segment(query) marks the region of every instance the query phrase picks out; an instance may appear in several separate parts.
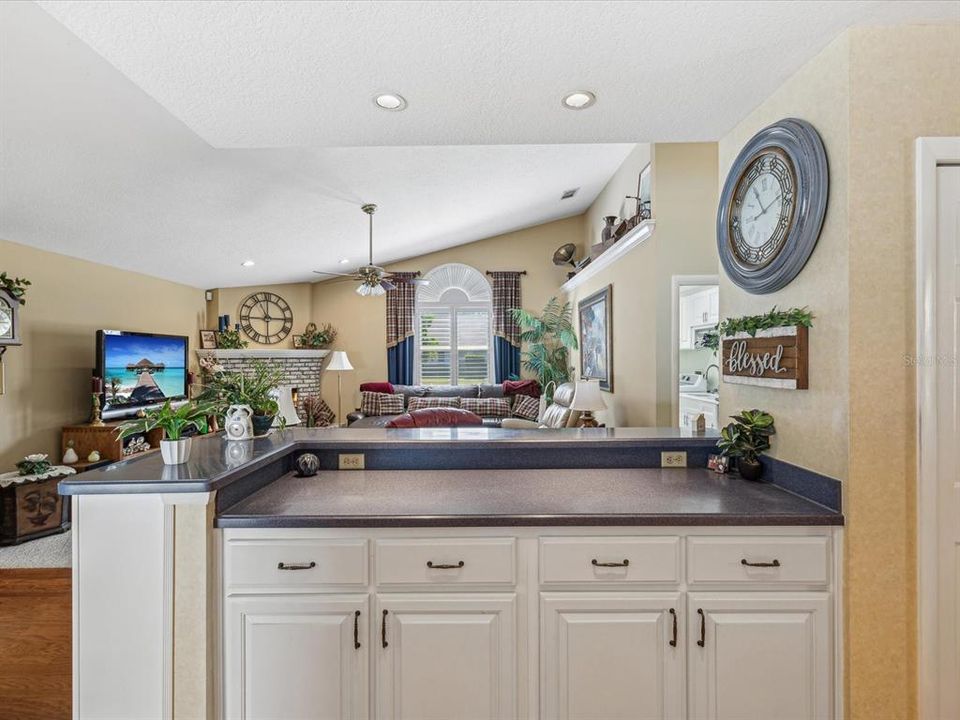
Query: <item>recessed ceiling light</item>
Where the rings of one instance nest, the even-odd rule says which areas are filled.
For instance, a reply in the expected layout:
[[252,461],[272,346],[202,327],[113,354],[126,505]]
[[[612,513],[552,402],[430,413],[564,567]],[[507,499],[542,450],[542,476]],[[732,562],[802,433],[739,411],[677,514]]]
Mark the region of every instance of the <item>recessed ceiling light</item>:
[[349,258],[343,258],[338,262],[341,264],[347,264],[350,262]]
[[396,93],[384,93],[375,96],[374,101],[377,106],[383,109],[393,111],[399,111],[404,110],[407,106],[407,101],[400,95]]
[[251,267],[255,265],[255,262],[252,260],[245,260],[245,261],[241,263],[243,267]]
[[577,110],[583,110],[593,105],[596,101],[596,97],[593,92],[585,91],[577,91],[568,94],[562,100],[562,105],[568,109]]

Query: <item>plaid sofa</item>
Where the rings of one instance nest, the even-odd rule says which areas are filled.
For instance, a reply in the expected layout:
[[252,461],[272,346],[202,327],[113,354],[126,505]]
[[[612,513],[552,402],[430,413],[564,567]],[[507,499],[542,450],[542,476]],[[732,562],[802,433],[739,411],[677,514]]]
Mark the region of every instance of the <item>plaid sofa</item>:
[[[423,397],[500,398],[505,397],[502,384],[483,384],[479,385],[452,386],[448,385],[393,385],[394,392],[403,394],[405,407],[409,404],[410,397]],[[384,427],[395,415],[366,416],[358,409],[346,415],[348,427],[359,428]],[[501,418],[483,417],[483,426],[494,427],[499,427],[501,423]]]

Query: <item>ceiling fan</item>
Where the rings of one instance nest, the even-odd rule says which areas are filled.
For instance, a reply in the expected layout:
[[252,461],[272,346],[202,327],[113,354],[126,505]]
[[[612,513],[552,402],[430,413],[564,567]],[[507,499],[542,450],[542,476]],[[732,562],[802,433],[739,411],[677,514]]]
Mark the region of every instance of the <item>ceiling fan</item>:
[[356,290],[359,295],[366,296],[379,296],[396,289],[398,283],[408,283],[416,285],[429,284],[428,280],[417,278],[410,278],[400,277],[390,274],[383,268],[374,264],[373,259],[373,215],[377,208],[376,204],[365,204],[360,209],[369,216],[369,260],[368,264],[360,266],[352,273],[339,273],[319,271],[313,273],[355,280],[360,283]]

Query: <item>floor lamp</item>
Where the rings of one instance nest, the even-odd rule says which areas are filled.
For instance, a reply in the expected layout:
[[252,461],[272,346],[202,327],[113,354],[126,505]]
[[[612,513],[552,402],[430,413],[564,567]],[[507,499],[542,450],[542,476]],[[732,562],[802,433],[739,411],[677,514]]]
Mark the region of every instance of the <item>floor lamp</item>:
[[337,372],[338,382],[338,405],[337,416],[338,426],[341,426],[342,396],[342,371],[350,371],[354,369],[349,360],[345,351],[332,351],[326,370]]

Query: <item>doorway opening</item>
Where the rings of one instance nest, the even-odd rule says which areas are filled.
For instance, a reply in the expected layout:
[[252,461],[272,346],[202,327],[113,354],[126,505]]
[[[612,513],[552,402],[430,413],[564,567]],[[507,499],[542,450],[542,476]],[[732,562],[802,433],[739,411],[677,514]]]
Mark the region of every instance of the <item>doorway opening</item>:
[[672,277],[673,335],[672,345],[673,365],[673,424],[679,427],[695,427],[699,415],[704,415],[706,429],[717,429],[719,425],[719,396],[720,370],[715,340],[719,314],[719,281],[717,275],[678,275]]

